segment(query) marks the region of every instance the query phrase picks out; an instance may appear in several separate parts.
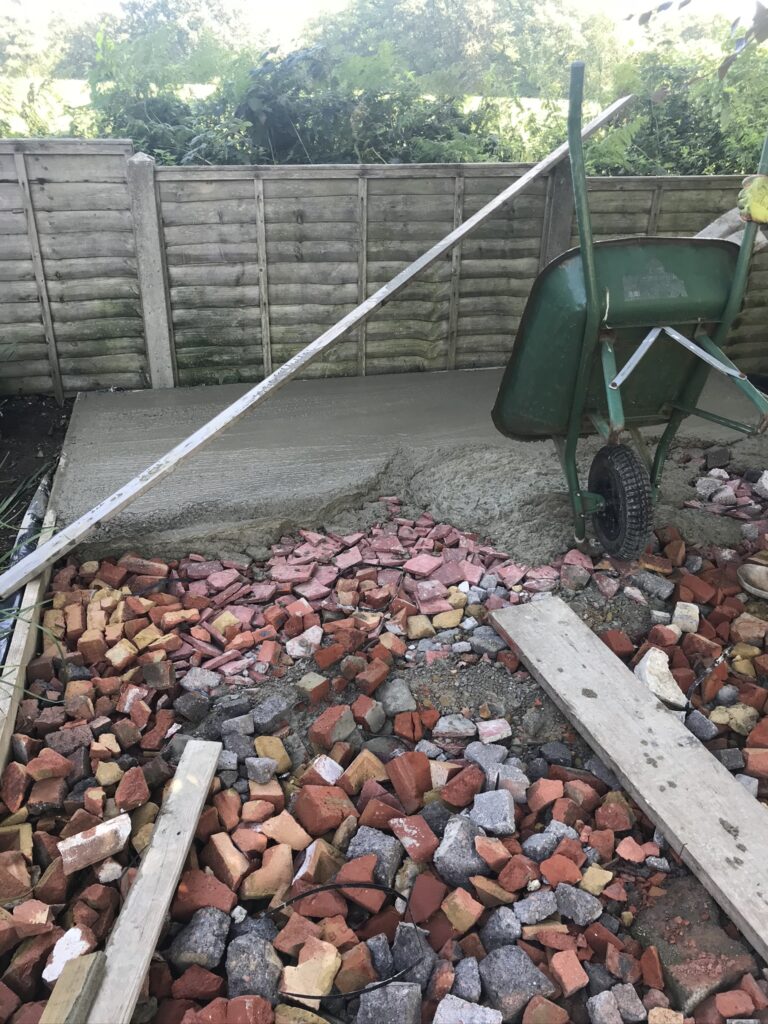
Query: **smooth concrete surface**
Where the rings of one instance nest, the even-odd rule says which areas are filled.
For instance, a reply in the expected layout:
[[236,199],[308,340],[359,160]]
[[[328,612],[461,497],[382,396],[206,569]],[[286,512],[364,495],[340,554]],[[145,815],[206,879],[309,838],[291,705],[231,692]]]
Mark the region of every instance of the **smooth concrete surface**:
[[[551,442],[513,443],[496,432],[489,417],[502,373],[501,369],[293,381],[222,434],[97,532],[89,548],[95,553],[126,544],[180,552],[195,543],[234,550],[264,542],[297,525],[322,525],[392,489],[439,514],[461,516],[464,528],[490,529],[495,521],[507,527],[494,531],[508,536],[516,519],[521,530],[527,521],[525,506],[565,489]],[[83,393],[76,400],[52,497],[60,529],[91,508],[245,392],[245,384],[171,390]],[[733,386],[717,377],[706,390],[702,406],[732,418],[754,419],[750,406]],[[704,421],[688,419],[682,436],[704,442],[734,439],[737,435]],[[553,508],[556,520],[568,523],[567,509],[560,494]],[[589,440],[582,445],[586,457],[597,445]]]

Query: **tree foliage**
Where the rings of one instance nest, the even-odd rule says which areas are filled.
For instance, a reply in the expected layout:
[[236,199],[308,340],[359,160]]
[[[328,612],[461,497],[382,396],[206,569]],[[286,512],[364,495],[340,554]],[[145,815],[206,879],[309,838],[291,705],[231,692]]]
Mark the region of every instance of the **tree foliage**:
[[[748,46],[723,81],[716,71],[733,44],[727,23],[672,25],[649,19],[647,43],[626,56],[609,19],[586,16],[568,0],[353,0],[341,12],[319,18],[309,27],[303,43],[287,53],[241,37],[239,25],[220,0],[124,0],[120,14],[58,32],[48,55],[38,57],[19,17],[0,19],[0,55],[5,75],[37,75],[22,109],[30,132],[46,134],[41,98],[46,76],[86,78],[92,101],[73,112],[71,131],[84,136],[130,137],[136,146],[166,163],[257,163],[510,161],[538,159],[564,138],[568,66],[574,58],[588,61],[587,100],[595,108],[630,90],[639,96],[631,117],[588,147],[589,168],[598,173],[701,173],[747,171],[755,167],[768,107],[768,47]],[[9,134],[4,121],[0,78],[0,134]]]

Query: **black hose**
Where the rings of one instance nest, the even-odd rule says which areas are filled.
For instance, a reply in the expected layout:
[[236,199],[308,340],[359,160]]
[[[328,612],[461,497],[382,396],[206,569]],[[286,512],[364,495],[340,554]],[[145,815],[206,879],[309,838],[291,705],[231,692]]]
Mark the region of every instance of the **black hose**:
[[[49,498],[50,486],[50,477],[46,474],[40,481],[23,519],[7,567],[12,566],[33,551],[37,545]],[[17,613],[21,604],[23,587],[0,602],[0,668],[4,666],[17,618]]]

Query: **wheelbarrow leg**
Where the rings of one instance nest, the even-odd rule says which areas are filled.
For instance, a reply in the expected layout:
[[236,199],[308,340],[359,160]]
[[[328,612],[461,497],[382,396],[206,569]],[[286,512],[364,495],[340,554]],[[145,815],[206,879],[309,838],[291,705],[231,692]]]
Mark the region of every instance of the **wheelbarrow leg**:
[[657,445],[653,460],[650,476],[652,500],[657,502],[665,462],[672,442],[686,416],[684,412],[676,410],[671,415],[668,423]]
[[575,444],[569,443],[571,438],[553,437],[553,441],[567,484],[573,514],[574,532],[574,537],[576,544],[584,544],[586,540],[586,510],[578,474],[575,455]]

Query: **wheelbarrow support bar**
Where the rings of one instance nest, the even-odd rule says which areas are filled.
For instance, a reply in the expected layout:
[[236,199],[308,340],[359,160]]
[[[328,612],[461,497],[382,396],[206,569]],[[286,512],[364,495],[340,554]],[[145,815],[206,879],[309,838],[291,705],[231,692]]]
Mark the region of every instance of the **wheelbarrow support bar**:
[[[0,576],[0,598],[7,596],[78,545],[98,526],[107,521],[170,473],[182,462],[251,409],[274,393],[351,330],[365,321],[416,277],[444,256],[509,201],[522,192],[535,180],[549,171],[568,155],[568,143],[563,143],[392,279],[262,381],[134,478]],[[631,102],[634,97],[630,95],[617,100],[586,126],[582,134],[585,140],[607,124]]]

